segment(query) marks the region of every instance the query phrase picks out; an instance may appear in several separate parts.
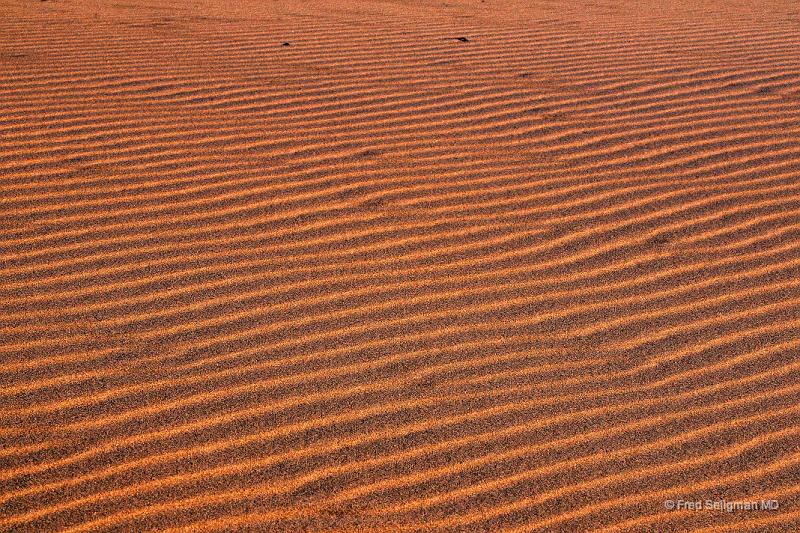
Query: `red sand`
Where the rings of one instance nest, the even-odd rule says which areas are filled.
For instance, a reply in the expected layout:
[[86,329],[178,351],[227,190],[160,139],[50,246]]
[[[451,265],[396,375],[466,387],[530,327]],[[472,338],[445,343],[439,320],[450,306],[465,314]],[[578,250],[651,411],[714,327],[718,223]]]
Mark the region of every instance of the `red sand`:
[[[402,1],[13,1],[0,2],[0,531],[234,531],[800,531],[800,6],[791,0]],[[693,510],[674,500],[746,502],[777,499],[780,509]]]

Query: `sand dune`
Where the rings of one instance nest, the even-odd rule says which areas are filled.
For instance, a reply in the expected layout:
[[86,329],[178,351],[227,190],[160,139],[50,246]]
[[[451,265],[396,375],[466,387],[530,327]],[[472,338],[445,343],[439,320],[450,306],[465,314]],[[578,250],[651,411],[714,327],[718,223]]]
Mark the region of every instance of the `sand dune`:
[[[0,531],[682,531],[800,531],[800,6],[788,0],[721,0],[377,1],[138,0],[134,3],[0,0]],[[778,501],[779,509],[690,509],[677,501]]]

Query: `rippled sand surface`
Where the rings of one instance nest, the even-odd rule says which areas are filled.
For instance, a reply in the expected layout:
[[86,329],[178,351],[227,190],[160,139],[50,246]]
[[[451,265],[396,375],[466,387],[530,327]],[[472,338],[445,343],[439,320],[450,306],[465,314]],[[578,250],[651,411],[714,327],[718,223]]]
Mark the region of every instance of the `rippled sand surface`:
[[[335,1],[257,0],[0,1],[0,531],[523,532],[800,531],[800,6],[792,0]],[[779,501],[779,510],[692,510],[679,501],[758,501]]]

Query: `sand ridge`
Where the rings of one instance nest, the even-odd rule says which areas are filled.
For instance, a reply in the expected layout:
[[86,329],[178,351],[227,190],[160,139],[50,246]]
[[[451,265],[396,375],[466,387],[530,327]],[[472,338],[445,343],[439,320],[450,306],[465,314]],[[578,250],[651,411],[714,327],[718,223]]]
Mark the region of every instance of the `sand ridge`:
[[[236,0],[0,1],[0,531],[705,531],[790,531],[800,528],[800,61],[800,8],[788,0],[748,1],[490,0],[317,2]],[[746,501],[778,500],[778,510],[736,511],[668,509],[666,501]]]

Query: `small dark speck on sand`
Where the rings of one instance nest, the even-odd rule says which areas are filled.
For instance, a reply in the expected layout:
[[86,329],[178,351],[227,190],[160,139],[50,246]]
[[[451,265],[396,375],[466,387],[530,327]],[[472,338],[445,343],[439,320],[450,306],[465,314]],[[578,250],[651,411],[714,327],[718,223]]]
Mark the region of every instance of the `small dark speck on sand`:
[[656,235],[658,236],[653,236],[650,240],[651,243],[655,245],[661,246],[669,244],[671,240],[668,236],[664,235]]
[[283,42],[282,45],[282,46],[286,47],[284,46],[290,46],[290,43],[288,42]]
[[469,39],[465,37],[458,37],[455,39],[461,42],[469,42]]

